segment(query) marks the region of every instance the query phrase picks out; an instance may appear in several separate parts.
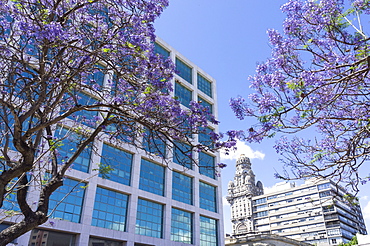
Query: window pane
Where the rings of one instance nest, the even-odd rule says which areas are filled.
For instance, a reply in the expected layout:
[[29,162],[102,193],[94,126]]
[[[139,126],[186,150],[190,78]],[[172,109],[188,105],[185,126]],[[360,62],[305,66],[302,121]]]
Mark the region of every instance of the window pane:
[[193,180],[192,178],[182,174],[174,171],[173,173],[172,184],[172,199],[188,204],[193,205],[193,192],[192,194],[193,188]]
[[163,166],[154,163],[146,160],[142,158],[141,163],[140,176],[140,180],[139,189],[143,190],[159,195],[164,196],[164,184],[165,170]]
[[[85,136],[84,136],[66,128],[60,127],[58,126],[56,131],[54,135],[56,139],[61,141],[57,143],[58,147],[57,146],[58,153],[57,157],[58,159],[58,163],[61,164],[66,161],[72,156],[79,146],[79,143],[85,139]],[[89,172],[89,168],[91,152],[91,145],[84,149],[74,162],[71,167],[74,169],[84,172]]]
[[158,238],[162,238],[163,205],[159,204],[149,201],[141,199],[138,199],[138,203],[136,223],[135,233],[137,234],[149,236]]
[[103,177],[107,176],[108,179],[125,185],[130,185],[132,163],[133,155],[125,151],[111,146],[103,143],[102,157],[101,161],[104,166],[108,166],[114,169],[110,173],[105,175],[99,172],[99,177]]
[[[3,202],[3,204],[1,208],[10,211],[19,212],[20,210],[17,200],[16,193],[17,187],[15,187],[13,192],[9,193],[5,198]],[[17,182],[18,178],[16,178],[9,182],[9,183],[6,188],[7,192],[11,187],[13,187],[16,182]]]
[[154,131],[149,131],[147,128],[143,137],[143,146],[145,150],[153,154],[157,155],[161,157],[165,157],[166,155],[166,144],[161,134],[158,133]]
[[37,229],[33,229],[35,230],[32,230],[28,246],[34,245],[36,246],[47,245],[70,246],[75,246],[75,236],[76,235],[59,232],[49,231]]
[[192,214],[175,208],[172,208],[171,227],[171,240],[174,241],[190,244],[192,243],[192,239],[193,229],[192,227],[193,223],[192,218]]
[[64,179],[63,186],[59,187],[56,191],[54,191],[50,197],[49,213],[57,206],[55,210],[51,216],[56,219],[61,219],[77,223],[80,223],[80,217],[82,210],[83,201],[86,183],[80,183],[77,181],[70,179]]
[[217,221],[213,219],[202,216],[200,216],[200,246],[217,246],[218,242],[217,241]]
[[168,51],[160,45],[158,43],[154,43],[154,52],[160,55],[164,58],[167,59],[169,57],[170,53],[169,51]]
[[89,246],[122,246],[122,244],[121,242],[113,241],[105,239],[95,238],[89,238]]
[[187,144],[179,142],[175,142],[174,144],[173,157],[173,162],[174,162],[185,167],[189,169],[192,169],[192,155],[191,146]]
[[192,91],[188,89],[179,83],[177,81],[175,84],[175,97],[179,100],[181,104],[187,107],[189,107],[192,100]]
[[213,147],[213,142],[211,138],[211,134],[213,133],[213,130],[207,127],[205,128],[198,129],[201,131],[198,135],[198,142],[204,145],[208,146]]
[[[66,108],[69,107],[76,107],[76,103],[75,100],[77,100],[77,104],[82,106],[87,105],[93,105],[97,103],[97,100],[89,95],[86,94],[81,92],[76,92],[76,95],[74,95],[66,94],[64,100],[64,104],[61,105],[61,111],[59,112],[63,113],[70,108]],[[98,112],[96,111],[82,110],[74,112],[72,115],[68,116],[77,122],[84,124],[91,127],[95,127],[96,124]]]
[[200,152],[199,155],[199,173],[211,178],[215,178],[215,158],[212,156],[203,152]]
[[201,91],[203,92],[210,97],[212,97],[212,83],[199,74],[197,74],[197,88]]
[[198,97],[198,103],[202,106],[208,109],[208,113],[213,114],[213,105],[202,98],[200,97]]
[[202,208],[210,211],[215,212],[217,211],[216,204],[216,187],[210,185],[202,182],[199,183],[200,208]]
[[125,231],[126,216],[127,210],[128,196],[117,192],[97,187],[94,208],[93,216],[92,225],[95,226],[111,229],[121,231]]
[[185,80],[191,84],[192,84],[192,71],[191,67],[190,67],[183,62],[177,58],[176,59],[176,73]]

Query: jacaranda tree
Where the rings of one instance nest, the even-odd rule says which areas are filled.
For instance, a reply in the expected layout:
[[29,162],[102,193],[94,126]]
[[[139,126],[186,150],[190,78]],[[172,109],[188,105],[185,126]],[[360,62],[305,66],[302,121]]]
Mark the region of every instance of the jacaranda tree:
[[[186,110],[181,107],[179,102],[171,95],[174,67],[172,63],[154,52],[155,35],[152,23],[168,4],[167,0],[7,0],[0,2],[0,118],[1,123],[0,190],[0,205],[3,209],[2,218],[18,215],[11,226],[0,232],[0,245],[5,245],[26,232],[46,222],[53,208],[49,208],[49,199],[52,193],[62,185],[67,171],[88,147],[95,151],[94,140],[98,139],[115,143],[127,143],[160,155],[164,143],[170,145],[186,144],[189,148],[177,147],[191,158],[191,151],[211,150],[222,147],[226,144],[217,142],[220,136],[211,132],[208,145],[194,144],[191,135],[206,129],[208,125],[218,123],[208,112],[206,108],[195,102]],[[100,172],[106,176],[112,167],[102,165]],[[66,144],[74,147],[67,150],[63,149]],[[18,208],[9,211],[8,204]],[[225,145],[232,146],[233,139]]]
[[291,0],[280,8],[287,16],[283,25],[283,31],[268,30],[272,51],[271,58],[257,66],[256,74],[250,77],[251,87],[256,92],[251,94],[248,101],[241,97],[231,99],[231,106],[239,119],[253,117],[259,121],[251,125],[243,137],[253,142],[258,142],[267,137],[272,137],[277,133],[281,136],[275,147],[278,153],[282,154],[287,171],[276,176],[286,179],[318,177],[328,178],[345,183],[358,192],[358,184],[369,180],[369,173],[360,176],[359,170],[362,165],[366,165],[370,158],[370,81],[369,77],[370,63],[370,49],[369,26],[370,2],[365,0]]

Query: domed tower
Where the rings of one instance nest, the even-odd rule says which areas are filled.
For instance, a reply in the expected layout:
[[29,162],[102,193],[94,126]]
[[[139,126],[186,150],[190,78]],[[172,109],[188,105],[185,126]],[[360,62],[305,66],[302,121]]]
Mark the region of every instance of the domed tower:
[[261,181],[255,182],[255,176],[251,168],[251,164],[250,159],[243,154],[238,159],[236,163],[236,170],[235,174],[234,181],[230,181],[228,185],[228,194],[227,199],[230,204],[231,208],[231,219],[233,227],[233,234],[235,235],[246,234],[244,233],[254,232],[254,220],[252,216],[252,197],[264,194],[263,193],[263,187]]

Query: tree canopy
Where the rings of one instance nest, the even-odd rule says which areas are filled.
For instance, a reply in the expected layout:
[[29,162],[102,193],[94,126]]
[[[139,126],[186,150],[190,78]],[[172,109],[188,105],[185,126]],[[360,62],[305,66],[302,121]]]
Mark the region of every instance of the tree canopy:
[[[0,245],[5,245],[26,232],[47,221],[50,214],[49,202],[50,196],[58,187],[62,186],[66,173],[89,146],[95,151],[94,140],[98,139],[115,143],[127,143],[138,148],[160,155],[163,142],[169,145],[186,144],[189,148],[179,146],[179,150],[190,156],[192,151],[213,151],[224,146],[233,146],[232,134],[229,142],[219,142],[221,136],[212,132],[208,144],[195,144],[191,136],[206,130],[209,125],[215,126],[218,122],[200,103],[192,102],[189,109],[184,109],[172,95],[172,78],[174,71],[174,66],[171,61],[154,52],[155,35],[152,23],[168,4],[168,0],[67,0],[6,0],[0,2],[0,116],[1,120],[0,195],[0,207],[6,208],[6,204],[11,202],[20,208],[16,212],[22,216],[11,226],[0,232]],[[30,201],[27,196],[32,187],[34,194],[39,194],[36,200]],[[73,144],[73,149],[63,150],[65,144]],[[100,171],[105,175],[109,167],[103,167]],[[8,210],[2,217],[11,215]]]
[[322,0],[318,1],[290,0],[280,8],[286,15],[282,31],[267,30],[272,49],[271,58],[257,66],[256,74],[250,77],[251,87],[255,92],[246,99],[241,97],[233,98],[229,103],[239,119],[250,117],[258,120],[255,124],[251,124],[249,128],[241,137],[252,142],[260,142],[263,138],[274,137],[277,132],[280,138],[275,145],[276,151],[282,155],[282,159],[286,166],[286,172],[276,175],[281,178],[286,179],[317,177],[330,178],[350,186],[354,191],[358,191],[358,184],[364,183],[370,179],[369,173],[360,176],[359,170],[362,165],[367,165],[370,157],[370,99],[370,81],[369,77],[370,63],[370,51],[369,26],[370,2],[366,0]]

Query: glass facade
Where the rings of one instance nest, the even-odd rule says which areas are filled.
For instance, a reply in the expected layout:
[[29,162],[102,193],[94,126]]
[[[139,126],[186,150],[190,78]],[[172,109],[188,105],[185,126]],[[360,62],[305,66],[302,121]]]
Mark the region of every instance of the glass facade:
[[202,208],[213,212],[217,212],[216,199],[216,187],[213,186],[205,183],[203,182],[199,182],[199,188],[200,204],[200,208]]
[[141,163],[140,176],[139,189],[153,193],[159,195],[164,196],[165,173],[165,168],[162,166],[149,161],[142,158]]
[[212,97],[212,83],[203,77],[202,75],[198,74],[197,75],[197,88],[201,91],[203,92],[210,97]]
[[[148,138],[142,135],[149,132],[143,124],[134,124],[131,118],[105,127],[93,143],[85,148],[66,173],[64,184],[51,194],[49,211],[50,217],[46,230],[35,230],[17,239],[19,244],[72,246],[84,244],[91,246],[122,246],[128,244],[138,246],[161,245],[222,245],[222,215],[216,212],[221,211],[218,186],[222,183],[215,176],[214,164],[219,157],[216,153],[205,150],[200,153],[193,150],[190,144],[183,143],[178,139],[172,139],[176,144],[168,140],[161,141],[156,131]],[[173,59],[179,74],[169,81],[152,77],[163,83],[168,82],[173,84],[173,91],[169,92],[174,98],[178,98],[182,108],[189,107],[192,101],[198,101],[205,108],[216,114],[217,104],[212,98],[216,87],[213,80],[207,79],[197,67],[180,56],[175,61],[175,51],[159,42],[153,44],[155,53],[159,55],[156,59]],[[87,72],[76,76],[85,86],[93,86],[93,90],[75,89],[67,91],[64,95],[65,100],[57,114],[66,113],[69,106],[85,105],[94,107],[102,100],[111,101],[121,93],[128,104],[141,96],[133,90],[124,95],[125,88],[118,89],[120,71],[107,70],[107,67],[92,64]],[[81,111],[75,112],[64,121],[54,126],[52,134],[56,144],[58,165],[65,163],[93,131],[101,120],[98,113],[80,106]],[[192,144],[210,144],[210,128],[198,135],[192,123],[181,118],[177,127],[184,130]],[[11,210],[12,202],[16,200],[15,194],[9,194],[8,204],[4,203],[6,209]],[[50,176],[46,171],[39,182],[46,181]],[[98,43],[89,42],[86,47],[97,47]],[[128,64],[128,70],[132,69],[135,64]],[[100,89],[103,94],[93,92]],[[146,82],[155,85],[154,80]],[[13,223],[11,219],[3,223]]]
[[174,208],[172,208],[171,227],[171,240],[174,241],[190,244],[192,244],[193,233],[192,224],[193,226],[192,214],[188,212]]
[[178,75],[189,83],[192,84],[192,68],[187,65],[183,62],[177,58],[176,59],[175,63],[176,65],[176,72]]
[[[0,145],[2,147],[4,147],[6,143],[6,140],[8,140],[8,149],[16,151],[16,150],[13,143],[12,129],[14,129],[14,119],[12,115],[9,111],[2,110],[1,116],[5,118],[2,119],[2,124],[0,124],[0,132],[2,135],[3,136],[1,140]],[[1,167],[0,169],[0,173],[3,171]],[[3,89],[5,89],[4,86]]]
[[213,105],[202,98],[200,97],[198,97],[198,103],[202,106],[208,109],[208,112],[211,114],[213,114]]
[[179,100],[181,104],[187,107],[189,107],[192,100],[192,91],[188,89],[184,86],[177,82],[175,84],[175,97]]
[[173,171],[172,182],[172,199],[188,204],[193,205],[193,178],[189,177],[178,172]]
[[98,177],[105,177],[110,180],[126,185],[130,185],[132,163],[133,155],[125,151],[111,146],[103,143],[102,157],[101,162],[103,166],[112,168],[114,169],[107,174],[100,172]]
[[123,244],[121,242],[113,241],[105,239],[89,237],[91,238],[89,238],[89,242],[88,246],[122,246]]
[[64,179],[63,186],[59,187],[56,191],[54,191],[50,197],[49,208],[49,214],[55,208],[54,212],[51,215],[51,217],[57,219],[61,219],[77,223],[80,223],[80,219],[82,211],[82,207],[86,185],[86,183],[81,182],[80,184],[78,181],[70,179]]
[[87,76],[83,78],[86,83],[86,84],[93,85],[97,84],[102,87],[104,83],[104,79],[105,75],[103,71],[104,71],[104,67],[99,65],[98,65],[93,68],[91,72],[87,74]]
[[215,219],[207,218],[209,217],[200,216],[200,246],[217,246],[218,243],[217,238],[218,237],[217,233],[218,229],[217,228],[217,222]]
[[154,43],[154,52],[160,55],[164,58],[168,58],[170,56],[170,52],[168,51],[160,45],[158,43]]
[[174,142],[173,157],[173,162],[178,164],[189,169],[191,169],[193,168],[192,161],[192,155],[191,146],[187,144],[179,142]]
[[[61,164],[69,159],[76,150],[80,142],[84,140],[85,136],[78,134],[72,130],[62,127],[58,127],[54,135],[56,139],[61,141],[57,143],[58,157],[58,163]],[[91,145],[90,147],[85,148],[77,158],[71,166],[73,169],[88,173],[89,172],[89,168],[91,152]]]
[[[20,211],[19,205],[18,205],[16,193],[17,187],[15,187],[13,192],[9,193],[5,198],[3,201],[2,207],[1,208],[9,211],[9,215],[11,214],[10,210],[15,212]],[[13,179],[6,188],[7,192],[9,191],[10,187],[14,186],[18,178],[14,179]]]
[[213,144],[213,142],[211,138],[211,133],[212,135],[213,130],[207,127],[208,128],[203,128],[199,130],[203,131],[199,133],[198,136],[198,142],[204,145],[208,146],[212,146]]
[[323,183],[325,184],[320,184],[316,187],[318,187],[318,190],[329,189],[330,187],[330,183]]
[[99,187],[97,187],[96,193],[93,213],[92,220],[92,225],[94,226],[121,231],[125,231],[126,219],[128,199],[128,196],[124,194]]
[[142,199],[139,199],[138,202],[135,233],[137,234],[149,236],[151,237],[162,238],[163,218],[163,205],[153,202]]
[[200,152],[199,155],[199,173],[211,178],[215,178],[215,157],[203,152]]
[[61,232],[47,231],[48,230],[33,229],[31,233],[28,246],[47,246],[51,245],[66,246],[74,246],[75,244],[75,235]]
[[152,132],[146,129],[145,133],[143,137],[143,146],[146,151],[159,156],[161,157],[165,157],[166,155],[166,144],[162,135],[154,131]]
[[[96,117],[97,115],[97,111],[93,111],[81,110],[72,114],[70,117],[78,122],[86,125],[91,127],[95,127],[97,119]],[[80,92],[75,96],[78,104],[81,105],[93,105],[97,103],[97,100],[92,97],[91,96],[81,92]],[[66,98],[68,99],[69,94]],[[73,102],[68,102],[71,103],[75,103]],[[60,111],[63,112],[63,111],[64,110]]]

